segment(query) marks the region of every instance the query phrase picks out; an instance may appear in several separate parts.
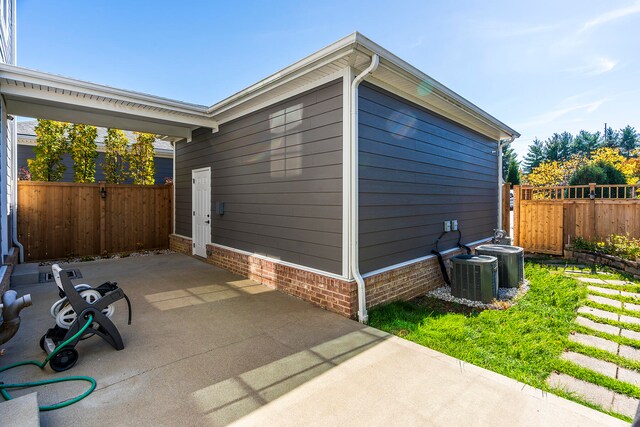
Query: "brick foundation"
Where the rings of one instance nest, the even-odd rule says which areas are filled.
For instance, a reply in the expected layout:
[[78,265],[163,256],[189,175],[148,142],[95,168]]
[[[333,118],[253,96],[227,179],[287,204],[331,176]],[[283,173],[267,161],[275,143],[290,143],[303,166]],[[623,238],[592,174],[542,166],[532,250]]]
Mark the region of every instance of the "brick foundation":
[[13,253],[5,258],[5,266],[7,267],[4,274],[0,279],[0,295],[9,290],[10,286],[10,277],[12,273],[14,266],[18,263],[19,259],[19,249],[16,247],[14,247]]
[[217,266],[265,285],[310,302],[323,308],[348,317],[354,317],[357,310],[357,289],[354,281],[347,281],[303,270],[268,260],[261,257],[212,245],[207,245],[207,261]]
[[[402,267],[370,276],[365,279],[367,298],[367,307],[370,308],[385,303],[398,300],[408,300],[420,296],[445,284],[437,258],[434,257]],[[450,277],[449,258],[464,253],[462,249],[442,255]],[[478,246],[487,242],[481,242],[471,248]]]
[[184,237],[173,234],[169,235],[169,249],[176,252],[181,253],[188,255],[192,255],[192,240]]
[[[357,286],[355,281],[348,281],[317,273],[307,271],[263,258],[263,257],[214,245],[207,245],[207,262],[236,274],[310,302],[325,309],[354,319],[357,314]],[[445,284],[440,269],[437,258],[433,257],[429,259],[370,276],[365,279],[367,294],[367,307],[370,308],[380,304],[397,300],[408,300],[424,294]],[[175,235],[170,235],[170,248],[174,251],[191,255],[191,239]],[[443,256],[447,266],[450,258],[464,251],[459,250],[450,252]]]

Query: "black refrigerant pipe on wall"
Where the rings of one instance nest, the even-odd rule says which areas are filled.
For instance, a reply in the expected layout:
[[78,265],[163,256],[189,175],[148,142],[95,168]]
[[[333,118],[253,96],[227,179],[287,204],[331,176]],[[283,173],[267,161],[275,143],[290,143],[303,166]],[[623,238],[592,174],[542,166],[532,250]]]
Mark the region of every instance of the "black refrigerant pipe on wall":
[[437,256],[440,267],[446,284],[450,286],[451,282],[448,274],[444,260],[438,247],[440,239],[449,233],[457,231],[458,235],[457,247],[466,250],[467,254],[471,254],[471,248],[461,243],[461,239],[462,235],[460,230],[458,227],[456,230],[450,231],[443,231],[437,239],[436,241],[435,248],[430,252]]

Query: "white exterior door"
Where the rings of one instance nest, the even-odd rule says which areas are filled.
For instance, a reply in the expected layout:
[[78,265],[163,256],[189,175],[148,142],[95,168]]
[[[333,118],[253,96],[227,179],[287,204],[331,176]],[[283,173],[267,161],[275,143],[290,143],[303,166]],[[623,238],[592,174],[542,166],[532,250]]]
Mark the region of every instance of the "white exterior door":
[[211,235],[211,168],[197,169],[192,171],[192,227],[193,249],[193,254],[206,258],[206,244],[210,241]]

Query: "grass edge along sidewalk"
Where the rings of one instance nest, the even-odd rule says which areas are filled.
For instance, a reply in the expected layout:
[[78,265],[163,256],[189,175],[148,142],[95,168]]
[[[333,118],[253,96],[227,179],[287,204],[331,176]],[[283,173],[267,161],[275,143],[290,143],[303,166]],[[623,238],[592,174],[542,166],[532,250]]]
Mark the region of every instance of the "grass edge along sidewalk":
[[526,276],[530,281],[530,290],[517,304],[504,311],[493,310],[477,311],[425,297],[418,298],[409,302],[396,302],[375,308],[370,313],[370,325],[414,342],[541,389],[581,403],[627,421],[629,417],[607,410],[582,398],[578,395],[548,385],[546,381],[553,372],[561,372],[605,386],[613,386],[616,390],[625,391],[632,397],[637,397],[640,389],[590,372],[561,358],[565,350],[576,347],[568,338],[577,328],[575,322],[577,309],[587,300],[587,284],[579,282],[562,271],[531,263],[526,264]]

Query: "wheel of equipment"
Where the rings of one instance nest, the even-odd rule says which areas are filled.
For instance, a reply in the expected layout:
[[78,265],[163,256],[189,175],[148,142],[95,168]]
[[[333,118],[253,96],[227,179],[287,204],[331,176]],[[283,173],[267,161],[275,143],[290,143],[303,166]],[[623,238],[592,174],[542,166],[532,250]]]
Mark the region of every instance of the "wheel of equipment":
[[49,363],[51,368],[56,372],[60,372],[65,371],[73,367],[76,363],[78,359],[78,352],[74,347],[70,346],[65,346],[51,359]]
[[45,349],[45,344],[46,334],[42,336],[39,342],[40,347],[43,351],[47,351]]

